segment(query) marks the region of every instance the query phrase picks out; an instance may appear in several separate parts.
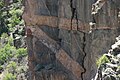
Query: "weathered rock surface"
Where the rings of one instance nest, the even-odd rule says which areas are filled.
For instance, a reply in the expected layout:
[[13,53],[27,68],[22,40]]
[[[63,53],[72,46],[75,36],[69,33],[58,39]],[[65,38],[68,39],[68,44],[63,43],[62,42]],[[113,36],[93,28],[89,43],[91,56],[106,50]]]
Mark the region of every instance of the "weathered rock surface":
[[94,80],[102,80],[100,79],[105,80],[120,80],[120,67],[119,69],[120,63],[120,55],[119,57],[120,53],[120,36],[119,36],[115,39],[118,41],[114,42],[116,43],[112,45],[110,51],[109,49],[108,53],[103,54],[106,56],[104,57],[108,57],[106,58],[110,61],[109,62],[105,62],[100,64],[100,66],[99,66],[95,77]]
[[[28,47],[29,63],[29,80],[89,80],[93,78],[94,77],[97,70],[96,64],[96,59],[102,55],[103,53],[107,52],[110,46],[114,43],[115,39],[115,38],[119,33],[119,20],[118,16],[119,10],[118,11],[119,6],[114,5],[120,3],[119,0],[112,0],[115,2],[113,5],[111,1],[107,1],[101,6],[99,11],[98,9],[96,15],[92,16],[91,13],[92,8],[92,4],[96,2],[96,0],[25,0],[25,10],[23,16],[24,19],[26,23],[27,33],[27,43]],[[95,27],[88,26],[90,22],[95,23]]]

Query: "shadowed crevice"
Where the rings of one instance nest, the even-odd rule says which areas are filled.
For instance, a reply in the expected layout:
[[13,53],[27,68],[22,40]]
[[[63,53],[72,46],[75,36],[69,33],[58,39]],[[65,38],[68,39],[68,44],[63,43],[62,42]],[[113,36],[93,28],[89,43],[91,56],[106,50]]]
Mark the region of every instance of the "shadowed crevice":
[[83,61],[82,62],[82,66],[84,70],[85,71],[81,73],[81,79],[84,80],[83,75],[85,74],[86,70],[85,66],[84,65],[86,54],[85,50],[86,44],[86,33],[82,33],[84,34],[83,39],[83,48],[82,49],[84,53]]
[[78,23],[78,19],[76,6],[74,5],[76,5],[76,1],[74,0],[70,0],[70,5],[72,14],[71,19],[71,31],[72,29],[72,25],[73,27],[72,23],[74,18],[76,19],[77,29],[78,31],[78,25],[79,27]]

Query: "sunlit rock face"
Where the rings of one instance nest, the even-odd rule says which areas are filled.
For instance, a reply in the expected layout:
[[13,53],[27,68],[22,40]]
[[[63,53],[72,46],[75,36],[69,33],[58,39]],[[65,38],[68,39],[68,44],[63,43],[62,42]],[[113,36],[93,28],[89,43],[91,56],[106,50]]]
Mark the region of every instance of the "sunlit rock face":
[[[26,27],[28,51],[29,61],[29,80],[89,80],[93,78],[94,77],[97,70],[96,63],[96,59],[109,50],[110,46],[114,43],[115,39],[115,37],[119,34],[118,15],[117,7],[114,7],[111,1],[106,1],[98,12],[97,15],[94,16],[91,14],[92,6],[96,1],[97,0],[25,0],[25,10],[23,16],[24,20],[26,23]],[[89,25],[90,22],[95,23],[95,27],[90,28],[92,27]]]

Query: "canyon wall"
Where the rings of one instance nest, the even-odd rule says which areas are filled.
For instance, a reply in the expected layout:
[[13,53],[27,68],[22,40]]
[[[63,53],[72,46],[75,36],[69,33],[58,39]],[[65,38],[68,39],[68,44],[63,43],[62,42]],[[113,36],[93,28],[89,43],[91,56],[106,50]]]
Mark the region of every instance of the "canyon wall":
[[26,26],[27,44],[28,48],[29,70],[29,80],[90,80],[95,77],[95,74],[97,69],[96,65],[96,61],[100,56],[108,51],[115,40],[115,37],[119,35],[120,33],[120,15],[120,9],[120,1],[118,0],[64,0],[24,0],[24,7],[25,5],[23,16]]

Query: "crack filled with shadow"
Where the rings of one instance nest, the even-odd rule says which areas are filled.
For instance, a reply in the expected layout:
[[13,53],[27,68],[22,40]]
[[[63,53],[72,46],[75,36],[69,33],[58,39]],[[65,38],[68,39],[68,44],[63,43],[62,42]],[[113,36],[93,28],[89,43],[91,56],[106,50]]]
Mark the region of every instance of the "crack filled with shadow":
[[78,19],[76,5],[75,7],[76,3],[75,5],[76,1],[74,0],[70,0],[70,5],[72,14],[71,19],[71,29],[69,30],[72,30],[72,22],[74,18],[76,19],[77,29],[78,31]]
[[83,35],[83,48],[82,49],[84,53],[83,61],[82,62],[82,66],[84,70],[85,71],[81,73],[81,79],[84,80],[84,78],[83,77],[86,71],[86,69],[84,65],[86,54],[85,50],[86,42],[86,33],[83,33],[84,37]]
[[79,27],[78,23],[79,24],[78,20],[77,9],[76,12],[76,16],[75,14],[76,18],[77,29],[77,31]]
[[[77,31],[79,27],[78,23],[79,25],[78,19],[78,15],[77,10],[75,4],[76,6],[76,4],[75,0],[70,0],[70,5],[72,14],[71,19],[71,29],[69,30],[72,30],[72,26],[73,26],[72,22],[74,18],[75,18],[77,26]],[[84,36],[83,37],[83,48],[82,48],[84,55],[82,63],[82,66],[84,70],[85,71],[81,73],[81,79],[84,80],[83,75],[85,74],[86,70],[85,65],[84,67],[84,63],[86,55],[85,49],[86,43],[85,44],[86,40],[86,36],[85,38],[86,34],[86,33],[83,32]]]

